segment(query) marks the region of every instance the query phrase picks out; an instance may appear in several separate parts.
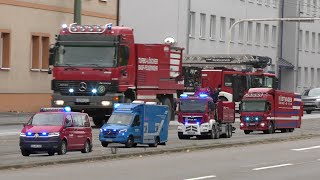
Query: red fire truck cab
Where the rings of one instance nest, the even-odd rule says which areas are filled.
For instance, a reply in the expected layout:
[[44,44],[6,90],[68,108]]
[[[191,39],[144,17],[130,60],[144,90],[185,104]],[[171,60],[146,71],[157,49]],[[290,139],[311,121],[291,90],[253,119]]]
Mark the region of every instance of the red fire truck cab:
[[155,101],[163,104],[169,106],[169,116],[172,120],[174,116],[174,102],[178,95],[184,90],[184,86],[182,72],[182,48],[172,47],[165,44],[135,44],[134,41],[133,29],[128,27],[113,27],[111,23],[104,26],[94,25],[82,25],[72,24],[68,26],[64,25],[56,39],[56,42],[50,50],[50,64],[54,68],[48,72],[53,73],[52,88],[53,92],[52,97],[52,107],[70,106],[73,111],[83,111],[92,116],[95,124],[101,126],[108,118],[112,112],[114,104],[120,102],[131,102],[134,100]]
[[240,129],[244,131],[245,134],[255,131],[262,131],[267,134],[275,133],[275,130],[281,130],[281,132],[292,132],[296,128],[300,128],[301,124],[301,119],[303,115],[303,108],[301,100],[301,95],[293,93],[276,90],[269,88],[253,88],[249,89],[248,93],[244,95],[240,105]]

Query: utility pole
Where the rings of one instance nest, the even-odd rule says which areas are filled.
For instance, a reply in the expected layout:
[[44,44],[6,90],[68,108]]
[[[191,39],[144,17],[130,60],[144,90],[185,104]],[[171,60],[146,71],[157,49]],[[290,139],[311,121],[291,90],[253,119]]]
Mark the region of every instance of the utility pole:
[[83,0],[74,0],[74,23],[76,23],[80,25],[81,23],[81,13],[82,7],[81,3],[82,3],[81,1]]
[[[281,67],[279,65],[280,60],[283,58],[283,26],[284,22],[282,21],[278,21],[278,36],[277,51],[277,55],[275,65],[275,73],[279,80],[279,89],[281,89],[281,71]],[[279,18],[284,18],[284,4],[285,6],[284,0],[280,0],[279,5]]]

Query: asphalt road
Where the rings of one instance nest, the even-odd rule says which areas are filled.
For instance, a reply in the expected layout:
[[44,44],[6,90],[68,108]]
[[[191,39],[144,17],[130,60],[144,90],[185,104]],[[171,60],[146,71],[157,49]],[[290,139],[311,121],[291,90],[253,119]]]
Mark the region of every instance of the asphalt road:
[[319,166],[320,168],[320,138],[314,138],[312,139],[269,144],[250,145],[245,147],[236,147],[190,152],[186,152],[148,156],[137,157],[128,159],[122,159],[107,161],[88,162],[64,165],[60,166],[55,165],[49,166],[26,169],[1,171],[0,179],[12,180],[19,179],[29,180],[42,179],[50,180],[63,179],[69,179],[86,180],[91,178],[118,179],[122,179],[161,180],[165,179],[170,180],[193,180],[208,179],[231,180],[268,180],[273,179],[290,180],[313,179],[319,179],[320,175]]
[[[301,129],[297,129],[292,133],[277,133],[269,135],[262,134],[262,132],[252,133],[250,135],[246,135],[241,131],[239,129],[239,123],[235,123],[234,125],[237,129],[232,138],[228,139],[208,140],[199,140],[195,139],[187,140],[178,140],[176,129],[173,125],[169,131],[169,140],[166,146],[159,146],[156,148],[150,148],[146,146],[139,146],[136,148],[127,149],[123,145],[115,144],[111,145],[118,148],[117,154],[136,153],[141,153],[160,150],[165,150],[174,148],[196,146],[230,144],[242,142],[254,142],[258,140],[262,140],[282,138],[297,137],[308,135],[320,135],[320,114],[312,114],[304,116],[304,120]],[[19,140],[19,134],[22,127],[21,125],[11,125],[9,126],[0,126],[0,167],[4,166],[20,164],[30,165],[34,163],[42,162],[78,159],[84,157],[90,157],[104,155],[111,155],[111,148],[104,148],[100,145],[100,141],[98,139],[98,135],[99,129],[95,128],[93,129],[94,135],[93,148],[93,152],[88,154],[83,154],[79,152],[68,152],[68,154],[63,156],[49,156],[46,154],[32,155],[29,157],[22,157],[18,146]]]

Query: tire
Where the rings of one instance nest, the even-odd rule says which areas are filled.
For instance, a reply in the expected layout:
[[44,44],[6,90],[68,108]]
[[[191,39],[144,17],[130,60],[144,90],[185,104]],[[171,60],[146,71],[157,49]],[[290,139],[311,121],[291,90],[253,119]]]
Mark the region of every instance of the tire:
[[90,142],[87,140],[84,145],[84,149],[80,151],[83,153],[89,153],[90,151]]
[[23,150],[21,148],[21,152],[22,156],[30,156],[30,152],[29,151]]
[[132,147],[137,147],[137,143],[134,143]]
[[215,130],[216,132],[215,126],[212,126],[212,128],[209,134],[209,139],[217,139],[216,137],[216,133]]
[[285,133],[289,132],[289,129],[281,129],[281,133]]
[[101,145],[104,147],[108,147],[108,144],[110,143],[105,142],[101,142]]
[[262,131],[266,134],[271,134],[275,132],[273,131],[275,131],[273,122],[270,122],[268,128],[268,130]]
[[55,153],[55,151],[51,150],[50,150],[47,152],[49,156],[53,156]]
[[159,137],[156,137],[155,142],[154,144],[149,144],[149,147],[157,147],[160,142],[160,141]]
[[126,144],[125,142],[125,147],[130,148],[133,146],[134,142],[134,140],[132,136],[128,136],[130,137],[128,138]]
[[289,132],[293,132],[294,130],[294,128],[289,128]]
[[214,139],[219,139],[220,137],[219,127],[218,126],[214,126],[215,130],[214,131]]
[[67,142],[64,140],[63,140],[60,146],[58,151],[58,155],[63,155],[67,153]]
[[229,124],[227,126],[226,138],[230,138],[232,135],[232,130]]
[[230,133],[230,139],[233,135],[233,129],[232,125],[229,125]]
[[166,98],[163,98],[161,102],[163,106],[164,105],[167,105],[168,107],[168,120],[169,120],[168,122],[169,124],[169,121],[174,120],[174,116],[173,107],[171,102],[170,99],[165,97]]
[[252,132],[249,130],[244,130],[245,135],[246,134],[250,134]]
[[312,112],[312,110],[306,110],[307,115],[308,114],[311,114]]
[[183,133],[178,133],[178,138],[181,139],[190,139],[190,137],[188,136],[183,135]]

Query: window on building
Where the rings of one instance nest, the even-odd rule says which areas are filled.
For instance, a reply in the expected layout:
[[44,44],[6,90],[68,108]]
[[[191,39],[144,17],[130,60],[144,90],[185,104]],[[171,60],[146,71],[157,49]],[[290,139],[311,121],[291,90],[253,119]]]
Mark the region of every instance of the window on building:
[[11,40],[10,31],[8,30],[0,30],[0,69],[5,70],[9,70],[10,66],[10,50],[11,46],[10,42]]
[[195,37],[195,12],[190,12],[189,17],[190,15],[189,19],[190,17],[189,32],[189,37]]
[[317,85],[315,86],[319,87],[320,85],[320,68],[317,68],[317,81],[316,79]]
[[50,44],[49,39],[49,35],[41,35],[35,34],[31,36],[31,44],[32,42],[31,49],[31,70],[37,70],[35,71],[42,70],[47,70],[49,65],[49,48]]
[[315,69],[313,68],[311,68],[311,87],[314,87],[315,85],[315,80],[314,82],[315,78]]
[[277,41],[277,27],[276,26],[272,26],[272,47],[276,47]]
[[226,30],[226,18],[225,17],[221,17],[220,20],[220,40],[224,41],[225,40]]
[[266,24],[264,26],[264,45],[267,46],[269,45],[269,26],[270,25]]
[[313,16],[316,17],[317,17],[318,3],[317,1],[319,0],[313,0]]
[[309,51],[309,31],[306,31],[305,34],[305,51]]
[[305,67],[304,70],[304,86],[307,86],[309,83],[309,79],[308,75],[309,71],[308,73],[308,67]]
[[270,1],[272,0],[265,0],[265,4],[266,6],[270,6]]
[[253,22],[248,22],[247,31],[247,44],[252,44],[252,36],[253,26]]
[[301,67],[298,67],[298,71],[297,74],[298,72],[298,77],[297,82],[298,80],[298,86],[302,86],[302,74]]
[[243,43],[244,37],[244,23],[242,22],[240,23],[239,24],[239,41],[238,39],[239,43]]
[[206,32],[206,14],[202,13],[200,15],[200,38],[205,38]]
[[257,0],[257,4],[260,5],[262,4],[263,0]]
[[215,38],[216,40],[216,16],[215,15],[211,15],[210,18],[210,39],[214,40]]
[[301,30],[299,30],[299,38],[298,36],[299,40],[299,48],[300,52],[302,49],[303,42],[302,44],[303,40],[303,31]]
[[[234,26],[231,32],[231,42],[234,42],[235,34],[235,29]],[[230,21],[229,30],[235,22],[235,19],[231,18],[230,17]]]
[[307,10],[306,14],[309,15],[311,11],[311,0],[307,0]]
[[318,33],[318,52],[320,55],[320,33]]
[[316,36],[315,32],[312,32],[312,47],[311,51],[314,53],[315,52],[316,40]]
[[255,34],[256,32],[255,39],[256,45],[260,45],[261,43],[261,37],[260,39],[261,35],[261,23],[257,23],[256,26],[256,30]]

